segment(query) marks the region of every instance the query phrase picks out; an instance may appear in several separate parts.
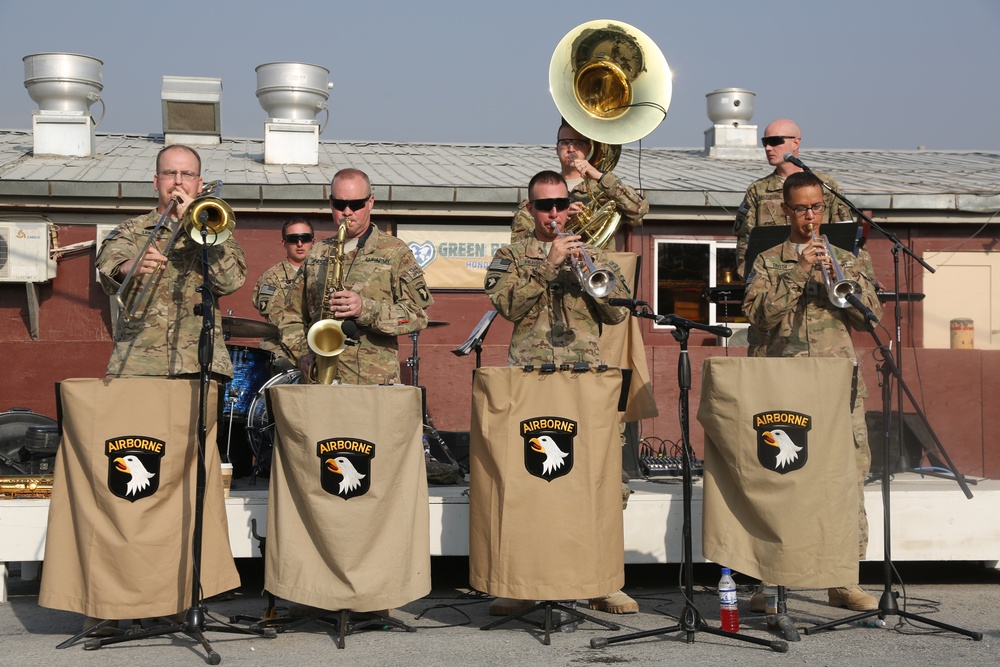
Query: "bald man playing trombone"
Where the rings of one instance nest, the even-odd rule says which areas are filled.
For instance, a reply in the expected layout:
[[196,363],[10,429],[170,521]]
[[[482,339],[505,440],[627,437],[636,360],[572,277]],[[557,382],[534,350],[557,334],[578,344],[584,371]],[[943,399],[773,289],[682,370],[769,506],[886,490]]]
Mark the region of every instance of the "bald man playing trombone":
[[[154,376],[194,377],[199,373],[198,342],[203,320],[194,307],[202,299],[197,290],[203,283],[202,245],[182,230],[172,248],[165,248],[178,225],[182,225],[188,208],[203,189],[200,157],[194,149],[181,145],[172,145],[160,150],[152,183],[158,195],[157,207],[147,214],[126,220],[108,235],[101,246],[96,262],[102,287],[108,294],[116,295],[131,270],[132,276],[122,296],[126,310],[132,314],[131,318],[120,318],[114,332],[115,344],[106,370],[108,377]],[[246,279],[247,269],[244,252],[230,234],[222,243],[208,245],[207,252],[212,295],[216,300],[239,289]],[[232,379],[233,370],[223,337],[220,312],[216,307],[212,372],[217,379]],[[139,255],[161,216],[163,223],[143,255]],[[147,282],[150,288],[142,293]]]

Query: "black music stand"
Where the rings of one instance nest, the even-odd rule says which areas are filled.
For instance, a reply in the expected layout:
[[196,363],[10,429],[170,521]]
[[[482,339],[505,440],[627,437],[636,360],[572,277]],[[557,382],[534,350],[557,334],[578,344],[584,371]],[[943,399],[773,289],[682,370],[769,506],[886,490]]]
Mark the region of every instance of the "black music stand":
[[466,356],[474,350],[476,353],[476,369],[481,368],[481,357],[482,345],[493,321],[499,313],[495,310],[490,310],[484,314],[465,342],[451,352],[457,356]]
[[[745,258],[745,271],[749,273],[758,254],[783,243],[790,237],[790,225],[779,225],[777,226],[759,226],[752,229],[748,242]],[[857,223],[842,222],[821,224],[818,233],[827,237],[831,244],[855,254],[859,227]]]
[[[199,339],[198,352],[200,370],[199,411],[197,427],[198,446],[194,522],[192,537],[192,599],[184,620],[178,623],[166,618],[160,618],[165,624],[146,629],[137,629],[120,636],[89,638],[84,645],[85,650],[96,650],[106,645],[132,641],[169,634],[183,633],[200,643],[206,652],[205,661],[211,665],[220,665],[222,658],[212,647],[204,634],[206,630],[271,638],[277,637],[274,628],[255,630],[231,626],[206,624],[206,608],[202,597],[201,580],[202,543],[206,478],[205,460],[206,452],[208,403],[214,348],[215,306],[210,281],[206,220],[199,220],[202,237],[201,258],[203,282],[197,289],[202,294],[201,303],[195,306],[195,312],[203,317]],[[103,622],[58,645],[57,648],[66,648],[95,630],[107,625],[110,621]],[[176,222],[183,226],[183,221]]]
[[726,631],[709,625],[703,618],[693,602],[694,593],[692,519],[692,498],[693,494],[691,464],[692,454],[689,437],[689,403],[688,396],[691,386],[691,372],[688,354],[688,340],[691,329],[703,330],[719,336],[731,336],[731,330],[726,327],[705,325],[674,315],[659,315],[652,312],[648,306],[638,306],[632,312],[633,316],[652,319],[658,324],[674,325],[673,337],[680,343],[681,350],[678,359],[678,382],[680,390],[680,416],[682,457],[683,519],[683,568],[685,604],[677,624],[667,627],[608,638],[593,638],[590,643],[591,648],[603,648],[610,644],[684,631],[687,643],[693,643],[696,632],[700,631],[719,636],[768,647],[774,651],[784,653],[788,648],[787,642],[782,640],[769,640]]
[[453,454],[445,441],[435,426],[427,408],[427,389],[419,384],[419,367],[420,361],[418,349],[419,331],[415,331],[408,334],[412,342],[412,353],[405,363],[411,370],[411,385],[421,389],[423,429],[435,442],[448,460],[448,464],[464,475],[465,471],[462,468],[458,460]]

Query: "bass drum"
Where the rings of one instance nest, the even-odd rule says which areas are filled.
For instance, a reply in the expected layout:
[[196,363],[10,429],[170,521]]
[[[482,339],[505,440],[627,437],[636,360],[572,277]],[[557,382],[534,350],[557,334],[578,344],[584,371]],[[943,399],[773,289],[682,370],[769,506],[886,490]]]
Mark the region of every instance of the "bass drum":
[[269,476],[274,437],[274,423],[268,412],[266,397],[266,390],[273,386],[288,384],[296,384],[300,382],[301,374],[298,369],[291,369],[281,373],[267,381],[259,390],[250,404],[247,415],[246,428],[247,435],[254,459],[254,469],[257,476]]

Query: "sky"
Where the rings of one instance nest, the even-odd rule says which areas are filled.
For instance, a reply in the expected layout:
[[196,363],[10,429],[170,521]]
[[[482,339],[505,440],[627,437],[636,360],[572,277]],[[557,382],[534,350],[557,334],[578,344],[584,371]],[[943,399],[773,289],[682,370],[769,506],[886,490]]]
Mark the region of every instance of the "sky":
[[[705,94],[732,86],[756,92],[754,119],[759,135],[770,121],[784,116],[796,120],[803,130],[803,148],[1000,150],[1000,0],[903,0],[771,1],[670,0],[616,1],[435,0],[382,2],[217,0],[207,3],[92,0],[85,2],[0,0],[0,129],[30,129],[34,104],[24,89],[24,55],[49,52],[79,53],[103,60],[103,116],[98,133],[162,133],[160,92],[164,75],[222,78],[222,134],[234,138],[262,138],[267,115],[256,100],[256,66],[282,60],[320,65],[330,70],[330,118],[321,140],[457,143],[553,144],[560,116],[549,93],[548,70],[553,51],[563,36],[587,20],[610,19],[632,25],[650,37],[664,55],[673,74],[672,100],[665,120],[642,140],[642,147],[702,147],[709,122]],[[101,114],[100,101],[91,108],[95,117]]]

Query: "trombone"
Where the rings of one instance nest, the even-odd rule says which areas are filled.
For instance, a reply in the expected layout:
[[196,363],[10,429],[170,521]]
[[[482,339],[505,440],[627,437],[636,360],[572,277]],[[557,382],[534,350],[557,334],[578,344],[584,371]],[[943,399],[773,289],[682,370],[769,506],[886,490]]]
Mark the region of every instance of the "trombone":
[[806,228],[814,240],[821,240],[825,247],[826,254],[830,259],[834,273],[832,277],[825,266],[819,267],[824,279],[827,290],[828,297],[833,306],[840,308],[846,308],[849,304],[847,297],[852,294],[860,295],[862,291],[860,284],[854,280],[846,278],[841,266],[826,235],[818,236],[814,230],[814,225],[810,223]]
[[[567,257],[567,262],[570,266],[579,285],[593,298],[603,298],[612,292],[616,284],[616,279],[611,271],[604,269],[597,269],[592,259],[587,252],[585,247],[580,247],[580,253],[586,267],[586,273],[579,259],[575,256]],[[562,238],[568,235],[558,229],[558,222],[552,221],[552,230],[558,237]]]
[[[205,184],[198,196],[194,198],[188,207],[184,217],[173,232],[161,254],[168,256],[183,229],[191,239],[200,244],[215,245],[223,243],[230,237],[235,226],[235,216],[230,206],[218,196],[222,186],[222,181],[213,181]],[[130,308],[125,305],[125,295],[132,289],[136,271],[140,263],[138,259],[144,257],[167,219],[178,203],[176,199],[171,199],[138,254],[115,294],[115,300],[120,310],[121,317],[127,322],[134,322],[146,299],[146,295],[154,281],[152,275],[145,283],[142,289],[134,299]]]

